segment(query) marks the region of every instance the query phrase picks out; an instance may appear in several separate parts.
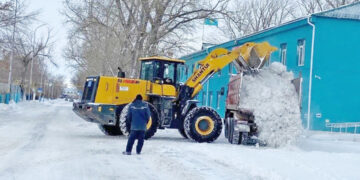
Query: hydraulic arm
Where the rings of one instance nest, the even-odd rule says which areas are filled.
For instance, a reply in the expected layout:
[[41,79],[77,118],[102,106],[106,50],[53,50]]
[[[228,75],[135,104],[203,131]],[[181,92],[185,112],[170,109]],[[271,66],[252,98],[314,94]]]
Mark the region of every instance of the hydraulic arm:
[[195,66],[199,66],[194,72],[190,78],[186,81],[185,85],[193,89],[191,96],[191,98],[195,97],[199,93],[203,86],[212,76],[214,74],[233,61],[237,70],[248,71],[256,71],[262,67],[269,58],[271,53],[277,49],[266,42],[258,43],[248,42],[239,47],[235,48],[231,51],[223,48],[218,48],[214,50],[204,59],[198,62]]

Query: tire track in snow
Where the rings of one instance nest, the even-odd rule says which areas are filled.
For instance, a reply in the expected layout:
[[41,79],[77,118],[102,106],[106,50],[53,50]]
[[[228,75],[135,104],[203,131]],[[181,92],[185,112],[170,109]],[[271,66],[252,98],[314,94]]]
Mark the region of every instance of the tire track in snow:
[[[39,106],[39,108],[44,108],[43,111],[41,111],[31,114],[33,112],[23,113],[19,113],[17,116],[17,120],[22,120],[26,119],[26,121],[21,121],[21,123],[26,123],[30,128],[25,129],[24,135],[26,138],[21,140],[22,142],[13,150],[6,155],[2,161],[3,167],[0,168],[0,177],[5,176],[9,174],[13,174],[20,169],[23,170],[30,167],[31,162],[29,161],[35,160],[33,152],[44,137],[47,129],[48,124],[51,123],[51,117],[57,114],[54,107],[49,108],[45,108],[44,105],[35,103],[34,106]],[[15,126],[10,123],[6,126]],[[15,127],[21,128],[22,126],[16,125]],[[33,158],[28,158],[29,156],[33,156]],[[46,114],[46,116],[43,115]],[[15,160],[21,160],[19,161]]]

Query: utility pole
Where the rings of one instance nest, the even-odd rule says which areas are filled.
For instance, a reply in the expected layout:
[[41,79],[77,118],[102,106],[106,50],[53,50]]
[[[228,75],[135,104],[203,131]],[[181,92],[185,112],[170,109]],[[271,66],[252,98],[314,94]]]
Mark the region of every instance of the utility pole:
[[[44,71],[42,65],[41,67],[41,71],[40,69],[41,74],[40,83],[41,93],[39,95],[39,99],[42,99],[42,97],[45,92],[44,89],[46,88],[43,88],[43,75]],[[39,60],[40,62],[40,59]]]
[[31,92],[32,79],[33,69],[33,55],[31,58],[31,66],[30,70],[29,85],[29,95],[33,94]]
[[14,50],[15,44],[14,46],[15,40],[16,25],[17,17],[17,4],[18,0],[15,0],[15,4],[14,17],[14,22],[12,36],[12,48],[10,58],[9,73],[8,84],[8,88],[9,86],[8,92],[11,93],[12,75],[12,70],[13,62]]

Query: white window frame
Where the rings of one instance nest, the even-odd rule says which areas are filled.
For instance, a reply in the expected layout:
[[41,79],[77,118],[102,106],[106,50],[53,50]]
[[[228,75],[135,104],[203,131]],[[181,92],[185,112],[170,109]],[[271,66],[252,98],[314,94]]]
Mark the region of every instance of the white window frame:
[[266,68],[267,67],[271,64],[271,60],[272,56],[270,53],[270,56],[268,60],[265,64]]
[[231,75],[233,74],[233,63],[230,63],[229,66],[229,70],[228,74]]
[[[304,66],[305,62],[305,43],[306,43],[305,39],[302,39],[298,40],[297,50],[297,54],[298,66]],[[300,42],[304,42],[301,44],[300,46]]]
[[220,109],[220,105],[221,95],[220,91],[217,91],[217,105],[216,103],[217,109]]
[[287,45],[286,43],[282,43],[280,46],[280,60],[282,64],[286,66],[287,60]]

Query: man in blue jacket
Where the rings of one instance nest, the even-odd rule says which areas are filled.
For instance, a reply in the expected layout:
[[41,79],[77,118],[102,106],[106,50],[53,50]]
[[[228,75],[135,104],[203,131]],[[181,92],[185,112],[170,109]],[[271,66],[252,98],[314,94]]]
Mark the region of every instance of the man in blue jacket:
[[137,154],[140,154],[144,141],[146,126],[151,115],[150,112],[149,108],[146,102],[142,101],[142,97],[141,95],[137,95],[135,99],[131,105],[129,107],[128,114],[127,118],[128,117],[131,122],[130,136],[129,136],[125,152],[122,153],[125,155],[131,155],[132,148],[135,140],[137,139],[138,141],[136,149]]

